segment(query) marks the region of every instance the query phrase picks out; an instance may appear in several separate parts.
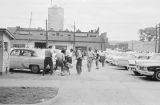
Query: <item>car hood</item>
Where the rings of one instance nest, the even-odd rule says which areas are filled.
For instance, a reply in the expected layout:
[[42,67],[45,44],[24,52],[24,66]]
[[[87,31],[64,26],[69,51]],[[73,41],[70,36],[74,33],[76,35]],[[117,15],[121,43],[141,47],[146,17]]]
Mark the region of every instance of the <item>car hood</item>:
[[130,61],[134,60],[134,61],[138,59],[135,58],[125,57],[119,57],[118,60],[128,60],[126,61],[132,60]]
[[136,64],[136,60],[128,60],[129,64],[134,64],[135,65]]
[[143,66],[160,66],[160,60],[136,60],[136,65]]

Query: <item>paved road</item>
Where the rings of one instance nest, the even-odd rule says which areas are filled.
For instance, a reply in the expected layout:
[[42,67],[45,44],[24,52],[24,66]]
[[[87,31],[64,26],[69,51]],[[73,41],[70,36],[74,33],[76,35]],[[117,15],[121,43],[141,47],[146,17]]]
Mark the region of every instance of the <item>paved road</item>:
[[[106,64],[105,68],[102,68],[98,70],[94,69],[96,67],[93,67],[93,70],[90,74],[86,71],[83,72],[82,77],[85,76],[87,77],[86,80],[77,80],[61,81],[61,90],[59,95],[60,95],[56,102],[53,104],[58,105],[160,105],[160,82],[154,81],[151,80],[141,76],[141,77],[134,76],[132,72],[121,69]],[[87,78],[93,78],[88,80]]]
[[[130,71],[124,70],[108,64],[107,63],[103,69],[101,65],[99,70],[95,69],[94,65],[91,72],[87,72],[86,67],[86,62],[84,62],[83,71],[82,75],[77,75],[75,70],[75,66],[71,71],[71,75],[69,76],[61,76],[57,75],[53,76],[49,75],[45,75],[44,77],[39,74],[35,75],[36,74],[24,73],[19,73],[9,74],[0,79],[0,86],[33,86],[39,86],[56,87],[60,87],[60,91],[58,96],[56,100],[53,104],[54,105],[160,105],[160,82],[158,81],[154,81],[150,79],[148,79],[142,76],[138,77],[139,76],[134,76],[132,72]],[[15,83],[13,84],[10,83]]]

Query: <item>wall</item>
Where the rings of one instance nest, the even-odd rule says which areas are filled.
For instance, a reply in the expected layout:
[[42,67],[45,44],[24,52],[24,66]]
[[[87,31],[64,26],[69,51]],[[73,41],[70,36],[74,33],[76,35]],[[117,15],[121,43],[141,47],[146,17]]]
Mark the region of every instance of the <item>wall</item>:
[[[13,44],[25,44],[25,47],[29,46],[27,47],[31,48],[34,48],[34,43],[37,42],[46,42],[44,41],[35,41],[31,40],[33,41],[21,40],[12,40],[11,43],[12,46],[10,47],[13,47]],[[75,46],[83,46],[88,48],[91,47],[93,49],[97,49],[101,50],[102,46],[103,47],[101,44],[102,43],[93,43],[81,42],[77,42],[76,41]],[[54,48],[56,45],[63,46],[67,46],[67,49],[69,49],[73,48],[73,43],[71,42],[58,42],[50,41],[49,40],[48,45],[52,45]]]
[[[76,32],[75,35],[75,43],[76,43],[75,47],[77,46],[88,47],[86,48],[92,47],[94,49],[105,50],[108,44],[108,42],[107,33],[103,33],[102,35],[99,35],[99,33],[83,32]],[[43,30],[34,29],[30,29],[30,31],[31,35],[28,34],[28,30],[25,28],[18,28],[20,29],[15,28],[15,29],[12,33],[16,39],[17,40],[12,41],[12,46],[13,48],[13,44],[25,44],[25,47],[34,48],[34,43],[37,42],[45,42],[46,36],[45,37],[46,32]],[[56,45],[63,45],[68,47],[68,49],[69,49],[73,48],[74,40],[74,32],[58,31],[53,31],[49,30],[48,33],[49,34],[48,37],[49,43],[47,44],[55,46]]]
[[10,57],[10,40],[8,36],[9,35],[5,35],[4,33],[3,37],[3,41],[9,43],[7,44],[8,46],[7,51],[4,50],[3,57],[3,71],[1,72],[6,72],[6,68],[9,72]]
[[[0,47],[0,73],[2,73],[2,69],[3,63],[2,64],[3,58],[3,49],[4,48]],[[3,32],[0,32],[0,39],[2,45],[3,42]]]

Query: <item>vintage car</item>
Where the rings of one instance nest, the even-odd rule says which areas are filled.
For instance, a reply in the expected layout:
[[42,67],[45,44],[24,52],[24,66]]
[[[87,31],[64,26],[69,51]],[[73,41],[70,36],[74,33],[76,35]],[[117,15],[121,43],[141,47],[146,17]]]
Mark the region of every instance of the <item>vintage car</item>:
[[138,75],[142,75],[141,74],[137,72],[136,67],[136,62],[144,60],[149,60],[153,55],[153,54],[139,53],[141,54],[136,54],[136,55],[138,59],[139,60],[129,60],[129,63],[127,67],[129,71],[130,70],[133,71],[134,74],[138,76]]
[[44,67],[44,54],[43,52],[45,51],[40,50],[42,51],[38,51],[34,49],[24,49],[18,48],[16,49],[12,49],[10,55],[10,70],[16,69],[23,70],[29,70],[27,69],[31,70],[31,72],[35,73],[39,73],[41,69],[42,71]]
[[142,75],[152,77],[156,79],[156,80],[160,80],[160,54],[156,54],[153,56],[148,60],[142,60],[136,61],[136,68],[137,72],[141,74]]
[[127,54],[125,54],[117,59],[117,66],[121,67],[125,67],[123,68],[128,69],[129,61],[130,60],[137,60],[138,59],[135,55],[129,54],[125,53]]

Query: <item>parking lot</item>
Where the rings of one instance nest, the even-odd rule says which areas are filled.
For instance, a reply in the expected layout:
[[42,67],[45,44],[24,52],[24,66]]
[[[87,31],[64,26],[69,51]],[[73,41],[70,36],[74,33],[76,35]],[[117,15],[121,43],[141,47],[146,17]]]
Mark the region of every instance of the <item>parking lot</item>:
[[106,63],[105,67],[103,69],[100,65],[100,69],[95,69],[95,63],[93,63],[93,67],[91,72],[87,72],[86,67],[86,61],[83,61],[83,71],[81,75],[77,75],[76,73],[75,66],[71,69],[71,75],[61,76],[59,75],[60,71],[56,71],[56,75],[45,74],[47,75],[43,76],[40,74],[33,74],[29,72],[15,72],[6,74],[0,77],[0,85],[3,86],[19,86],[40,87],[57,87],[59,88],[59,92],[57,97],[53,104],[54,105],[159,105],[160,101],[159,99],[160,95],[160,82],[144,76],[135,76],[132,72]]

